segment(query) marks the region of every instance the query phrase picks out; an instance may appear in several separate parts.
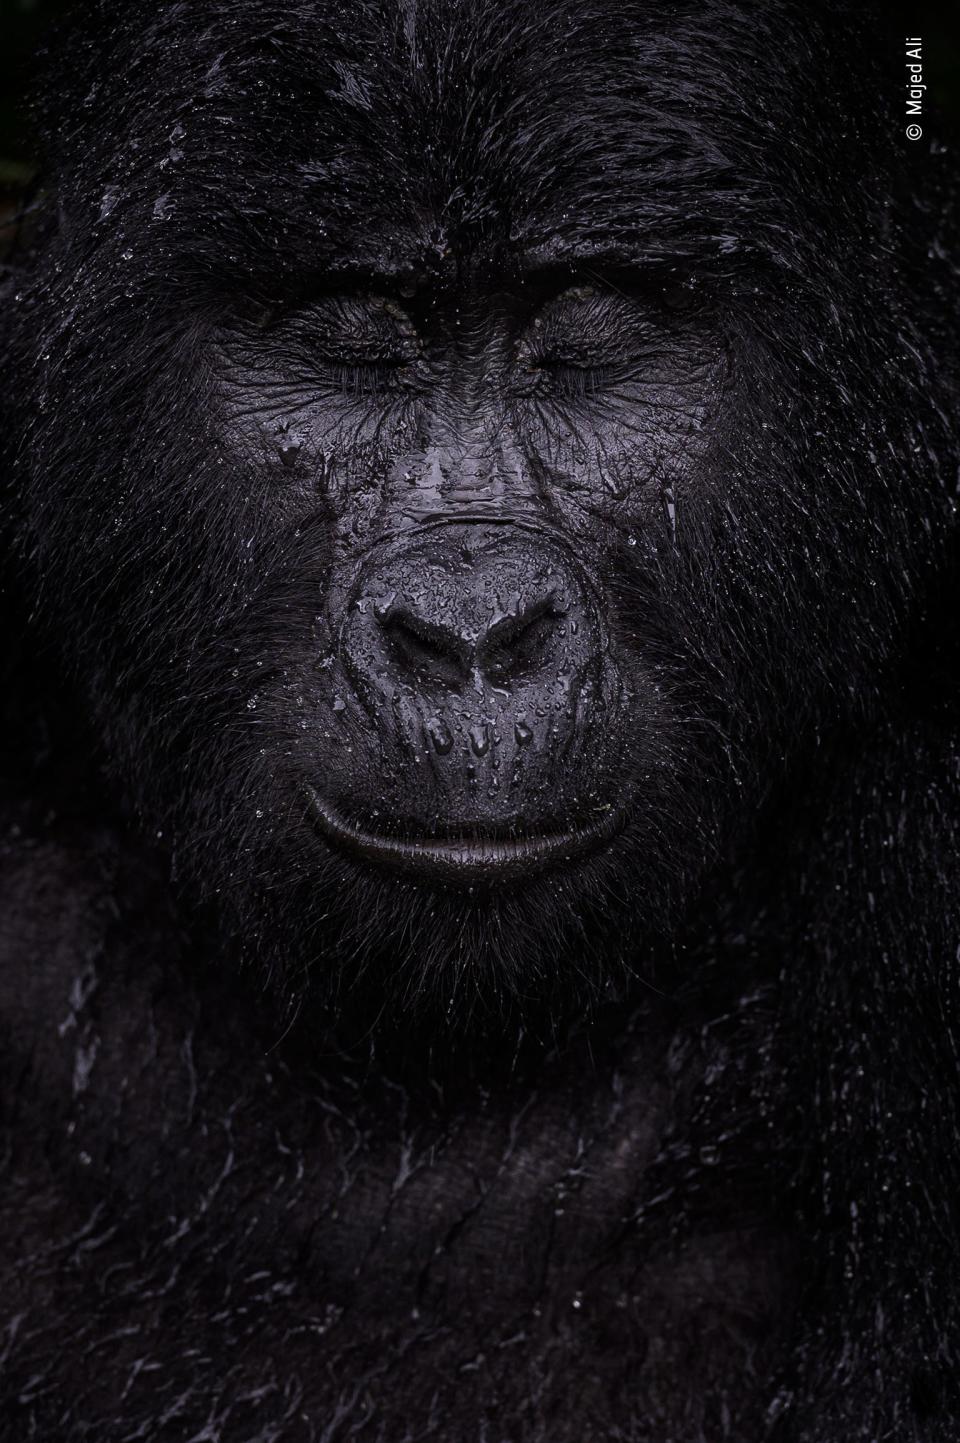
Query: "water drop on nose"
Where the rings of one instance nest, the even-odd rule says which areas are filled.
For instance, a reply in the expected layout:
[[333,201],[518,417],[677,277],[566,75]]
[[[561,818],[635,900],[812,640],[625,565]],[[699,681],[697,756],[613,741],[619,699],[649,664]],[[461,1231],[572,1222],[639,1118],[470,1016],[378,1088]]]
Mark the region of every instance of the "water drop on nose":
[[662,502],[664,512],[671,535],[675,538],[677,528],[676,505],[674,492],[672,487],[663,487]]
[[428,724],[427,728],[433,747],[438,754],[445,755],[451,751],[453,740],[451,733],[442,719],[434,718]]
[[486,727],[481,725],[470,728],[470,741],[473,752],[479,757],[486,755],[489,750],[489,739]]
[[396,591],[392,590],[386,597],[378,599],[374,605],[374,614],[377,620],[381,622],[388,620],[393,609],[396,598]]
[[532,730],[528,724],[522,719],[518,719],[515,724],[514,728],[516,741],[519,746],[525,746],[532,740],[533,734]]
[[302,439],[296,436],[286,436],[279,442],[279,449],[281,460],[286,466],[293,466],[297,460],[303,444]]

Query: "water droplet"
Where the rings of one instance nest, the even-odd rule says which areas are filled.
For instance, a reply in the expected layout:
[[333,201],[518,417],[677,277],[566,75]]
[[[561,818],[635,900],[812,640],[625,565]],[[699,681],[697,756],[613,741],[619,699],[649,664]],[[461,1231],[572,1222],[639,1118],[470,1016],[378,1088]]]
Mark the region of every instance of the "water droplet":
[[470,729],[470,741],[473,752],[479,757],[486,755],[490,746],[488,733],[485,725],[478,725]]
[[107,218],[115,207],[118,195],[118,190],[116,186],[109,186],[105,191],[100,202],[100,210],[97,218],[98,222]]
[[449,729],[442,719],[434,718],[427,725],[427,731],[436,752],[441,755],[446,755],[452,750],[453,739]]
[[346,703],[340,696],[336,696],[333,701],[332,708],[335,713],[342,713],[346,708]]
[[718,1147],[714,1145],[705,1145],[699,1149],[699,1158],[702,1164],[706,1166],[714,1166],[718,1164],[720,1160],[720,1152]]
[[519,746],[525,746],[533,739],[533,731],[523,718],[521,717],[516,720],[514,731],[516,741]]
[[388,596],[378,599],[374,605],[374,614],[377,620],[381,622],[389,619],[396,599],[396,591],[392,590]]
[[284,465],[291,466],[295,464],[304,444],[299,436],[285,436],[279,443],[279,451],[281,459]]

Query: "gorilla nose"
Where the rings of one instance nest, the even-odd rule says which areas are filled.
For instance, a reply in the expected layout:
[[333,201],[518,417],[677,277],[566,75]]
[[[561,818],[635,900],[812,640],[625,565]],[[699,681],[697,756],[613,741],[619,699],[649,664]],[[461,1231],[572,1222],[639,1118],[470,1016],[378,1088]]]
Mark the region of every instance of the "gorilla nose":
[[601,641],[596,611],[575,565],[551,542],[535,535],[497,534],[496,529],[460,526],[408,543],[361,573],[344,639],[345,661],[357,680],[399,683],[421,692],[456,691],[481,683],[506,692],[556,681],[560,672],[580,671],[599,652]]
[[478,625],[471,625],[469,616],[471,597],[464,597],[461,616],[454,609],[441,619],[432,618],[428,607],[420,599],[385,605],[375,610],[376,619],[385,630],[399,668],[454,686],[477,670],[484,678],[503,687],[536,667],[550,649],[551,636],[569,610],[569,604],[557,588],[535,588],[533,594],[516,598],[517,610],[493,616]]

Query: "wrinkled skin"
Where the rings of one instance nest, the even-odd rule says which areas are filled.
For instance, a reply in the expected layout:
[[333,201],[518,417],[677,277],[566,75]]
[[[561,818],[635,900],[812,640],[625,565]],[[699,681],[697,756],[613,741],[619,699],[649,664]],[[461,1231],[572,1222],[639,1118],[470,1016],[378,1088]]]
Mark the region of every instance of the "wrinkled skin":
[[[960,1425],[951,1372],[958,1304],[934,1257],[956,1235],[953,1004],[958,905],[943,871],[957,828],[952,655],[955,482],[954,217],[949,153],[879,142],[881,77],[866,22],[796,10],[488,3],[221,3],[99,10],[51,81],[47,116],[50,204],[19,250],[5,295],[6,545],[12,624],[29,638],[10,668],[20,747],[10,772],[0,1002],[10,1040],[9,1378],[12,1437],[443,1440],[948,1440]],[[848,109],[825,126],[824,93]]]

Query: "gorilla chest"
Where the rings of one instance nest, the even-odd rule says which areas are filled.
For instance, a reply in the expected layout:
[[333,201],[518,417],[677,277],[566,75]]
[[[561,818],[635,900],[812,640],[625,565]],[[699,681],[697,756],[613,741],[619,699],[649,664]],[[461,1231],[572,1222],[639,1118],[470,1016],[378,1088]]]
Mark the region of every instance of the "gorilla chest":
[[791,1309],[791,1244],[768,1215],[766,1173],[770,1133],[758,1104],[757,1021],[749,1009],[676,1030],[645,1024],[601,1062],[569,1057],[503,1093],[475,1089],[469,1105],[431,1104],[399,1084],[329,1074],[304,1082],[270,1057],[243,1070],[201,1017],[193,1030],[169,1028],[156,1006],[133,1054],[123,1024],[93,1033],[80,1015],[58,1041],[71,1065],[70,1103],[40,1099],[3,1217],[11,1328],[7,1391],[21,1417],[49,1429],[62,1417],[97,1425],[97,1437],[193,1438],[214,1417],[217,1443],[312,1439],[548,1440],[558,1443],[617,1437],[676,1442],[755,1435]]

